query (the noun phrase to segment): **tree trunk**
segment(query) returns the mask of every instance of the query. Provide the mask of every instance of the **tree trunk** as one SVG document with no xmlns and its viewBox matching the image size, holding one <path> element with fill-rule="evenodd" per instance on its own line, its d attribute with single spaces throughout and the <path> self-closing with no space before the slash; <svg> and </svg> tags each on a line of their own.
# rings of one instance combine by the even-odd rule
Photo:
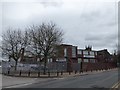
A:
<svg viewBox="0 0 120 90">
<path fill-rule="evenodd" d="M 46 72 L 46 67 L 47 61 L 47 57 L 45 55 L 44 61 L 45 59 L 44 64 L 44 71 L 43 73 L 45 76 Z"/>
<path fill-rule="evenodd" d="M 15 64 L 15 72 L 17 69 L 17 63 L 18 61 L 16 59 Z"/>
</svg>

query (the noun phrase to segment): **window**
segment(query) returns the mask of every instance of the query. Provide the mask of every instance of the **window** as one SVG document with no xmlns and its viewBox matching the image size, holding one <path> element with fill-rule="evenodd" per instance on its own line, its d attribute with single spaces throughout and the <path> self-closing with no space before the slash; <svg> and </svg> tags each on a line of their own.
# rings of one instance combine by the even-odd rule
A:
<svg viewBox="0 0 120 90">
<path fill-rule="evenodd" d="M 84 59 L 84 62 L 88 62 L 88 59 Z"/>
<path fill-rule="evenodd" d="M 97 55 L 97 52 L 95 52 L 95 55 Z"/>
<path fill-rule="evenodd" d="M 80 58 L 78 58 L 78 63 L 81 63 L 82 61 L 82 59 Z"/>
<path fill-rule="evenodd" d="M 88 55 L 88 51 L 83 51 L 84 56 L 85 55 Z"/>
<path fill-rule="evenodd" d="M 65 47 L 64 51 L 64 55 L 66 58 L 67 54 L 67 49 Z"/>
<path fill-rule="evenodd" d="M 94 52 L 92 51 L 90 51 L 90 55 L 94 56 Z"/>
<path fill-rule="evenodd" d="M 92 63 L 95 63 L 95 59 L 90 59 L 91 64 Z"/>
<path fill-rule="evenodd" d="M 72 47 L 72 57 L 76 57 L 76 47 Z"/>
<path fill-rule="evenodd" d="M 82 50 L 78 50 L 78 54 L 82 54 Z"/>
</svg>

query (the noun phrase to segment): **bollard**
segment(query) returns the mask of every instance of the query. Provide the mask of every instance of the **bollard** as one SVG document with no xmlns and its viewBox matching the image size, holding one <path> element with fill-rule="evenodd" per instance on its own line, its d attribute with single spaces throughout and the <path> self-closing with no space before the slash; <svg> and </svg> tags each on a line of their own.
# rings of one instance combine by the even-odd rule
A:
<svg viewBox="0 0 120 90">
<path fill-rule="evenodd" d="M 78 71 L 75 71 L 75 75 L 77 72 Z"/>
<path fill-rule="evenodd" d="M 61 71 L 61 75 L 63 75 L 63 71 Z"/>
<path fill-rule="evenodd" d="M 28 76 L 30 76 L 30 71 L 29 69 Z"/>
<path fill-rule="evenodd" d="M 71 74 L 70 70 L 69 72 L 69 76 Z"/>
<path fill-rule="evenodd" d="M 38 73 L 38 77 L 40 77 L 40 70 Z"/>
<path fill-rule="evenodd" d="M 80 73 L 83 73 L 83 70 L 80 70 Z"/>
<path fill-rule="evenodd" d="M 86 71 L 87 73 L 87 68 Z"/>
<path fill-rule="evenodd" d="M 92 73 L 92 68 L 91 71 Z"/>
<path fill-rule="evenodd" d="M 50 77 L 50 72 L 48 72 L 48 77 Z"/>
<path fill-rule="evenodd" d="M 19 76 L 21 76 L 21 71 L 20 69 Z"/>
<path fill-rule="evenodd" d="M 10 74 L 10 70 L 8 70 L 8 76 Z"/>
<path fill-rule="evenodd" d="M 57 72 L 57 76 L 59 76 L 59 72 Z"/>
</svg>

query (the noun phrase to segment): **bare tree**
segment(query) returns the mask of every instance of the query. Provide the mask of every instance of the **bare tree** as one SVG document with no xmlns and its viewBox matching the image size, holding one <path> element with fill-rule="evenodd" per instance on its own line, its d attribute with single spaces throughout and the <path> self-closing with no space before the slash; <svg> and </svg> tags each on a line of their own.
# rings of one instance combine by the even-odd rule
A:
<svg viewBox="0 0 120 90">
<path fill-rule="evenodd" d="M 40 62 L 42 57 L 41 56 L 42 49 L 41 46 L 41 33 L 38 27 L 33 25 L 34 26 L 32 26 L 26 29 L 28 30 L 30 34 L 29 35 L 31 42 L 30 43 L 31 51 L 30 51 L 35 57 L 36 55 L 36 59 L 39 59 Z"/>
<path fill-rule="evenodd" d="M 20 60 L 21 55 L 21 51 L 25 49 L 28 43 L 28 32 L 27 31 L 23 32 L 19 29 L 13 29 L 9 28 L 6 32 L 3 33 L 2 38 L 2 51 L 3 55 L 5 55 L 9 57 L 10 58 L 14 59 L 16 63 L 15 64 L 15 71 L 17 69 L 17 65 L 19 58 Z"/>
<path fill-rule="evenodd" d="M 42 56 L 43 56 L 44 66 L 44 75 L 46 72 L 46 66 L 48 58 L 49 58 L 56 54 L 55 51 L 56 53 L 56 46 L 60 45 L 63 39 L 63 33 L 61 29 L 59 28 L 57 28 L 56 24 L 52 23 L 47 23 L 47 24 L 45 23 L 40 24 L 42 25 L 37 26 L 33 26 L 30 28 L 29 29 L 32 33 L 32 37 L 33 45 L 36 51 L 37 55 Z"/>
</svg>

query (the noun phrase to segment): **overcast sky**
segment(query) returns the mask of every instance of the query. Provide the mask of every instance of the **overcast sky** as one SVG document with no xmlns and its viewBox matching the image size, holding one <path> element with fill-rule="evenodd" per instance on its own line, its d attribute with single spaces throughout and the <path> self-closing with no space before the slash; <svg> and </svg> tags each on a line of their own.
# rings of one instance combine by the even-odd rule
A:
<svg viewBox="0 0 120 90">
<path fill-rule="evenodd" d="M 117 12 L 118 14 L 117 8 L 118 0 L 25 0 L 3 0 L 0 4 L 1 8 L 0 11 L 0 15 L 2 15 L 2 17 L 0 17 L 0 26 L 1 30 L 5 30 L 9 28 L 10 27 L 15 28 L 19 28 L 23 29 L 28 26 L 31 25 L 38 25 L 42 23 L 40 22 L 48 22 L 52 21 L 58 25 L 64 32 L 65 33 L 64 38 L 64 43 L 69 44 L 75 45 L 82 49 L 87 45 L 92 45 L 94 50 L 108 49 L 112 54 L 113 52 L 116 47 L 118 36 L 118 27 L 117 20 L 118 22 L 118 17 Z M 0 36 L 2 32 L 3 31 L 0 31 Z"/>
</svg>

